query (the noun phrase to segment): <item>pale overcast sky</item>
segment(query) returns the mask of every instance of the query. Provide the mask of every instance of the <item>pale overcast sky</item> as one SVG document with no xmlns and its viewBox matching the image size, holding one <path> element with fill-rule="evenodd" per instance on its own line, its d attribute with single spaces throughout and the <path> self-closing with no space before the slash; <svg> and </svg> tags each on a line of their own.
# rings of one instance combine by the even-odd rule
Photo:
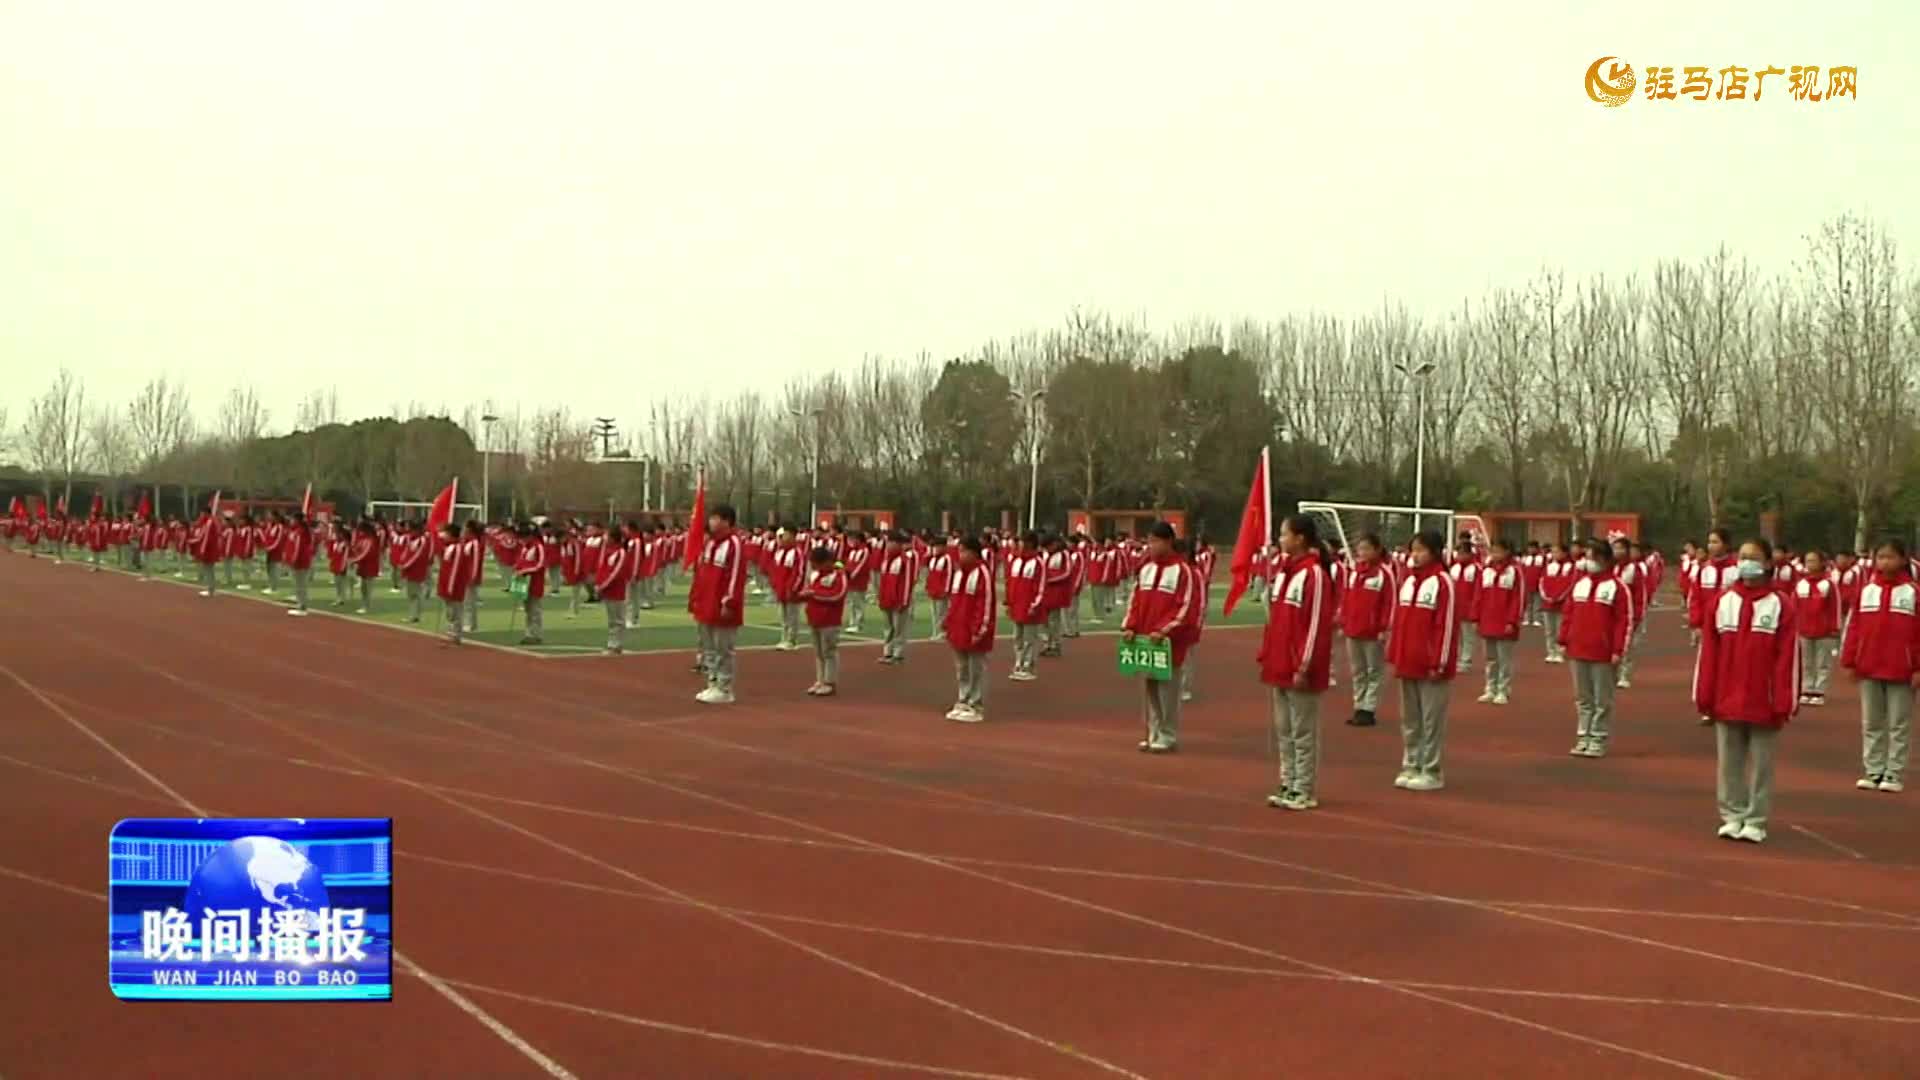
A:
<svg viewBox="0 0 1920 1080">
<path fill-rule="evenodd" d="M 15 424 L 58 365 L 83 374 L 92 396 L 123 399 L 156 372 L 186 376 L 203 416 L 238 378 L 254 382 L 282 430 L 307 390 L 336 383 L 349 415 L 412 400 L 455 407 L 488 395 L 638 419 L 650 398 L 776 385 L 796 369 L 855 365 L 864 353 L 953 355 L 992 338 L 1057 324 L 1076 304 L 1171 324 L 1198 316 L 1366 311 L 1389 297 L 1432 313 L 1551 265 L 1618 274 L 1727 243 L 1766 265 L 1786 266 L 1821 219 L 1850 208 L 1878 217 L 1905 244 L 1920 244 L 1920 95 L 1910 55 L 1920 24 L 1913 3 L 1569 4 L 1510 2 L 1323 5 L 1149 0 L 772 4 L 307 2 L 0 3 L 0 396 Z M 1858 66 L 1858 100 L 1796 103 L 1776 76 L 1760 102 L 1633 101 L 1602 109 L 1582 91 L 1586 66 L 1605 54 L 1644 66 Z"/>
</svg>

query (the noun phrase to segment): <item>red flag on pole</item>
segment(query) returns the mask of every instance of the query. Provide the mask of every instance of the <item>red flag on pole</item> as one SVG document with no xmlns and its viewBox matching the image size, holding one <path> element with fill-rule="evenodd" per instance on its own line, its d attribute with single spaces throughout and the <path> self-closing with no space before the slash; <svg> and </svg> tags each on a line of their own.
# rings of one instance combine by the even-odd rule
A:
<svg viewBox="0 0 1920 1080">
<path fill-rule="evenodd" d="M 136 513 L 136 517 L 143 520 L 149 518 L 152 512 L 152 506 L 149 494 L 143 492 Z"/>
<path fill-rule="evenodd" d="M 457 496 L 457 476 L 434 499 L 429 510 L 426 523 L 426 531 L 431 535 L 437 535 L 451 520 L 454 506 Z"/>
<path fill-rule="evenodd" d="M 216 520 L 220 517 L 221 493 L 217 489 L 211 500 L 209 507 L 209 515 Z"/>
<path fill-rule="evenodd" d="M 28 518 L 25 505 L 19 496 L 14 496 L 10 502 L 8 512 L 10 518 L 17 521 L 24 521 Z"/>
<path fill-rule="evenodd" d="M 35 508 L 35 516 L 39 521 L 44 522 L 48 520 L 49 516 L 47 504 L 45 498 L 41 498 L 36 501 Z"/>
<path fill-rule="evenodd" d="M 1231 584 L 1224 603 L 1224 614 L 1230 616 L 1235 606 L 1248 587 L 1261 551 L 1272 538 L 1272 521 L 1269 458 L 1269 449 L 1263 448 L 1259 457 L 1248 498 L 1244 508 L 1231 562 Z"/>
<path fill-rule="evenodd" d="M 312 484 L 310 481 L 306 486 L 301 503 L 300 512 L 303 519 L 311 519 L 312 514 L 311 510 L 312 498 Z"/>
<path fill-rule="evenodd" d="M 695 566 L 703 551 L 706 532 L 706 493 L 704 468 L 697 473 L 697 487 L 683 560 L 684 567 L 691 568 Z"/>
</svg>

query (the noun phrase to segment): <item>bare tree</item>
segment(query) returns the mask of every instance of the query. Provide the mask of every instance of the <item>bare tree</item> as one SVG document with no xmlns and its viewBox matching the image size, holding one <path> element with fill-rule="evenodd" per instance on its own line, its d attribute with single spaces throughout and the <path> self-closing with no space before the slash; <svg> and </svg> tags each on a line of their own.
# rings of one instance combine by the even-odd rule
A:
<svg viewBox="0 0 1920 1080">
<path fill-rule="evenodd" d="M 1541 319 L 1541 340 L 1548 363 L 1547 438 L 1566 485 L 1569 511 L 1577 517 L 1605 505 L 1610 481 L 1616 474 L 1633 429 L 1633 398 L 1648 376 L 1643 319 L 1643 299 L 1631 280 L 1617 291 L 1598 278 L 1576 293 L 1570 305 L 1562 305 L 1559 276 L 1550 274 L 1535 288 L 1536 311 Z"/>
<path fill-rule="evenodd" d="M 47 391 L 33 401 L 21 431 L 23 446 L 30 468 L 41 476 L 43 494 L 51 500 L 55 476 L 62 478 L 62 501 L 70 506 L 73 478 L 84 450 L 85 386 L 69 369 L 61 368 Z"/>
<path fill-rule="evenodd" d="M 217 418 L 216 432 L 219 445 L 228 460 L 223 479 L 236 490 L 248 491 L 255 473 L 255 463 L 252 459 L 253 445 L 264 432 L 268 413 L 250 384 L 233 387 L 223 402 Z"/>
<path fill-rule="evenodd" d="M 1485 365 L 1473 405 L 1481 426 L 1501 452 L 1508 475 L 1508 496 L 1513 507 L 1527 507 L 1526 476 L 1530 460 L 1530 446 L 1537 432 L 1536 423 L 1544 372 L 1534 353 L 1534 312 L 1525 297 L 1500 289 L 1484 302 L 1478 315 L 1469 325 L 1478 356 Z"/>
<path fill-rule="evenodd" d="M 162 376 L 151 380 L 137 392 L 127 408 L 127 421 L 136 465 L 146 481 L 156 486 L 155 506 L 159 506 L 158 485 L 166 481 L 181 484 L 183 501 L 190 501 L 189 485 L 196 478 L 182 469 L 184 452 L 194 437 L 195 423 L 186 386 Z M 165 470 L 169 475 L 160 475 L 166 462 Z"/>
<path fill-rule="evenodd" d="M 1653 295 L 1647 309 L 1652 323 L 1651 349 L 1657 368 L 1655 383 L 1666 396 L 1676 428 L 1675 452 L 1682 460 L 1696 463 L 1704 483 L 1709 526 L 1717 522 L 1732 450 L 1723 432 L 1734 400 L 1729 393 L 1733 372 L 1739 360 L 1736 351 L 1743 307 L 1750 302 L 1751 271 L 1745 262 L 1734 260 L 1723 247 L 1699 269 L 1673 260 L 1656 266 Z"/>
<path fill-rule="evenodd" d="M 117 511 L 121 481 L 136 463 L 135 449 L 121 411 L 110 407 L 102 407 L 93 411 L 87 419 L 84 434 L 86 448 L 85 455 L 93 470 L 107 482 L 109 504 Z"/>
<path fill-rule="evenodd" d="M 1824 375 L 1812 385 L 1836 470 L 1848 478 L 1855 505 L 1855 549 L 1867 545 L 1873 504 L 1890 490 L 1896 479 L 1894 464 L 1903 454 L 1911 431 L 1908 398 L 1916 387 L 1910 338 L 1903 332 L 1898 293 L 1898 267 L 1894 244 L 1881 228 L 1848 215 L 1827 223 L 1808 243 L 1809 251 L 1803 269 L 1816 350 Z"/>
</svg>

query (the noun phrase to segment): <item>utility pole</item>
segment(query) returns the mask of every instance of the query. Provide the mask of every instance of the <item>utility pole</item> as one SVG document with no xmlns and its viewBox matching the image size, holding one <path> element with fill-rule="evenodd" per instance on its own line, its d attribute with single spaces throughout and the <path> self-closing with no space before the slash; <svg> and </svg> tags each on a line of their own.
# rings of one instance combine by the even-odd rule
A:
<svg viewBox="0 0 1920 1080">
<path fill-rule="evenodd" d="M 607 418 L 596 418 L 593 436 L 602 440 L 602 454 L 603 458 L 612 456 L 611 443 L 616 433 L 616 426 L 614 420 Z"/>
</svg>

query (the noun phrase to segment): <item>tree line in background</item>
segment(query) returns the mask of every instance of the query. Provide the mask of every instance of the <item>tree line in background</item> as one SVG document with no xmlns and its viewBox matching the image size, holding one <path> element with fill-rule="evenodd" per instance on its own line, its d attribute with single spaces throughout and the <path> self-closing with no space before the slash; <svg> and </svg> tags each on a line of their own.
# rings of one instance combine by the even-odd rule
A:
<svg viewBox="0 0 1920 1080">
<path fill-rule="evenodd" d="M 255 391 L 234 388 L 202 424 L 182 385 L 159 376 L 125 401 L 102 402 L 63 370 L 18 425 L 15 455 L 49 498 L 98 484 L 116 505 L 155 485 L 187 507 L 216 488 L 239 495 L 297 497 L 306 485 L 350 512 L 375 499 L 425 501 L 457 474 L 464 501 L 478 501 L 484 466 L 492 516 L 686 509 L 697 470 L 750 521 L 803 521 L 810 507 L 893 510 L 909 524 L 996 525 L 1006 510 L 1024 522 L 1036 456 L 1040 520 L 1059 524 L 1071 508 L 1178 509 L 1215 537 L 1233 531 L 1258 450 L 1272 447 L 1276 506 L 1304 499 L 1409 505 L 1421 456 L 1428 507 L 1641 512 L 1647 535 L 1668 545 L 1715 522 L 1751 526 L 1762 512 L 1779 513 L 1786 535 L 1802 543 L 1857 544 L 1880 530 L 1911 535 L 1920 519 L 1920 444 L 1912 402 L 1920 384 L 1920 283 L 1882 228 L 1848 215 L 1820 227 L 1795 265 L 1764 272 L 1724 249 L 1702 260 L 1659 262 L 1645 278 L 1570 280 L 1557 270 L 1468 301 L 1445 318 L 1421 319 L 1394 305 L 1355 319 L 1303 313 L 1275 320 L 1195 321 L 1158 333 L 1137 322 L 1076 310 L 1060 328 L 989 342 L 954 360 L 866 358 L 855 372 L 796 378 L 773 394 L 645 405 L 624 432 L 559 404 L 533 412 L 396 404 L 383 415 L 343 421 L 336 391 L 318 390 L 301 403 L 287 434 L 274 434 Z"/>
</svg>

